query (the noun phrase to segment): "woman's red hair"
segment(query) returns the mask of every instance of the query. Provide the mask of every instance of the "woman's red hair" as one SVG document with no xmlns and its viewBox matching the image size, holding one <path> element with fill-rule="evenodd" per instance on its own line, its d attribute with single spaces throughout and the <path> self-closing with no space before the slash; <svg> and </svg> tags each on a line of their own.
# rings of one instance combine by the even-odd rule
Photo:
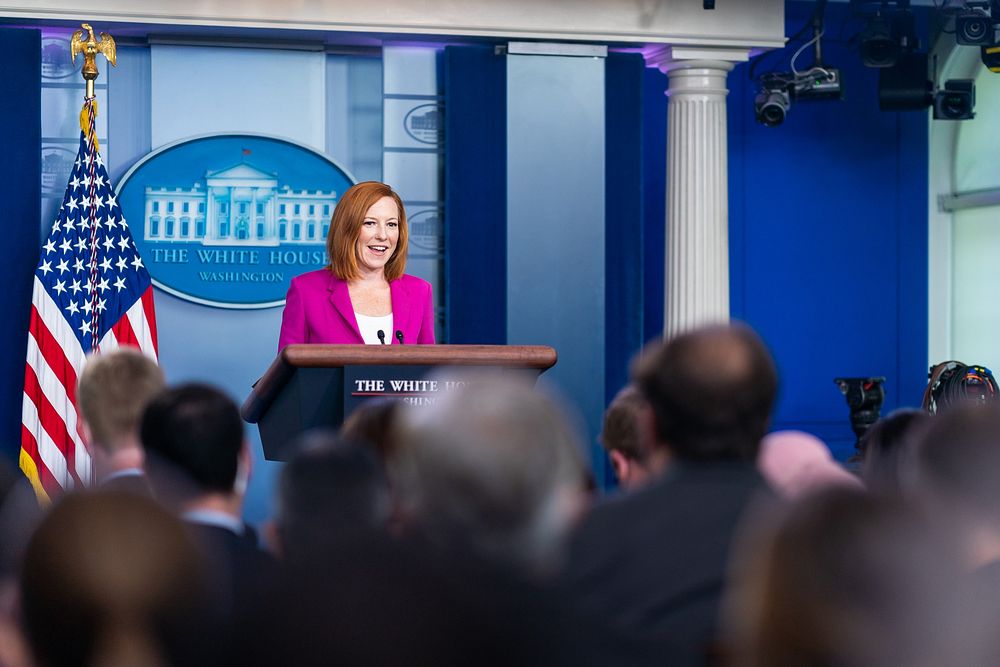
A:
<svg viewBox="0 0 1000 667">
<path fill-rule="evenodd" d="M 400 196 L 388 185 L 375 181 L 366 181 L 354 185 L 345 192 L 335 207 L 326 243 L 327 254 L 330 260 L 329 268 L 339 278 L 348 282 L 360 278 L 356 245 L 368 209 L 383 197 L 389 197 L 395 201 L 399 212 L 399 235 L 395 251 L 386 264 L 384 271 L 386 280 L 391 282 L 404 274 L 408 243 L 408 229 L 405 210 Z"/>
</svg>

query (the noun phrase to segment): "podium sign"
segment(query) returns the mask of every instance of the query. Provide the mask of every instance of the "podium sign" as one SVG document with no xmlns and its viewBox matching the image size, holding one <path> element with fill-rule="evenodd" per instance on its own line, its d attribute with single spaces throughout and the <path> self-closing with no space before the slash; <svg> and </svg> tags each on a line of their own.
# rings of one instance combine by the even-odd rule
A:
<svg viewBox="0 0 1000 667">
<path fill-rule="evenodd" d="M 535 377 L 556 363 L 556 351 L 546 346 L 487 346 L 415 345 L 383 346 L 341 345 L 292 345 L 283 349 L 262 378 L 257 382 L 240 412 L 247 422 L 258 424 L 265 456 L 269 460 L 286 460 L 285 447 L 299 434 L 313 428 L 337 428 L 350 413 L 365 401 L 379 398 L 398 399 L 414 405 L 429 405 L 436 401 L 442 392 L 461 390 L 467 381 L 467 373 L 472 369 L 525 373 Z M 454 378 L 449 378 L 448 369 L 455 369 Z"/>
</svg>

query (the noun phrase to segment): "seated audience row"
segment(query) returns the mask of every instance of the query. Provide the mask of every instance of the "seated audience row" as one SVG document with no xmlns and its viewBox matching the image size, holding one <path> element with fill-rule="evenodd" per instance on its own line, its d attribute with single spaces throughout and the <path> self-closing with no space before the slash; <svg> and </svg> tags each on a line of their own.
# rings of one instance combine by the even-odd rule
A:
<svg viewBox="0 0 1000 667">
<path fill-rule="evenodd" d="M 777 369 L 764 343 L 745 325 L 703 328 L 648 347 L 632 368 L 632 382 L 609 406 L 600 440 L 623 489 L 603 500 L 589 494 L 585 445 L 564 405 L 543 388 L 510 374 L 472 373 L 461 391 L 446 392 L 428 406 L 373 401 L 354 413 L 339 432 L 304 433 L 282 470 L 264 540 L 241 517 L 252 461 L 236 404 L 215 387 L 194 383 L 168 387 L 156 365 L 135 351 L 118 350 L 92 360 L 79 380 L 80 427 L 93 454 L 98 487 L 58 498 L 37 529 L 17 504 L 14 481 L 0 486 L 0 527 L 6 588 L 0 589 L 0 665 L 454 664 L 539 665 L 883 665 L 994 664 L 1000 657 L 1000 644 L 991 629 L 1000 619 L 1000 415 L 995 405 L 891 413 L 864 436 L 860 478 L 840 466 L 817 437 L 794 431 L 768 433 L 778 389 Z"/>
</svg>

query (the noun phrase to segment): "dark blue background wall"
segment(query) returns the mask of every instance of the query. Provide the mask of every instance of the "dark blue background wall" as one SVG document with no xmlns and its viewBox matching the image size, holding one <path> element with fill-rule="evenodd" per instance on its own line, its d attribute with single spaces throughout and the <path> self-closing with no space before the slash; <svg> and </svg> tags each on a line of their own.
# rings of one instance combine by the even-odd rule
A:
<svg viewBox="0 0 1000 667">
<path fill-rule="evenodd" d="M 0 29 L 0 40 L 7 50 L 3 70 L 5 94 L 0 97 L 0 115 L 5 125 L 4 140 L 5 153 L 0 181 L 0 200 L 5 218 L 3 252 L 0 268 L 0 283 L 3 287 L 3 324 L 0 328 L 0 415 L 0 451 L 16 462 L 20 446 L 21 409 L 31 291 L 34 272 L 39 256 L 40 203 L 41 197 L 41 111 L 41 38 L 38 30 Z"/>
<path fill-rule="evenodd" d="M 850 39 L 862 25 L 850 19 L 846 5 L 831 4 L 827 11 L 827 33 L 823 40 L 824 60 L 842 71 L 846 93 L 844 101 L 794 103 L 783 126 L 767 128 L 755 123 L 753 108 L 755 84 L 747 79 L 747 64 L 736 68 L 730 77 L 729 116 L 731 287 L 732 317 L 747 321 L 761 333 L 777 359 L 782 383 L 775 428 L 800 428 L 821 436 L 842 458 L 854 451 L 846 404 L 832 380 L 836 376 L 884 375 L 887 379 L 885 410 L 919 404 L 927 373 L 927 184 L 928 118 L 925 112 L 883 113 L 877 107 L 877 70 L 863 67 Z M 788 3 L 786 35 L 794 34 L 811 13 L 814 3 Z M 774 66 L 787 72 L 788 60 L 774 57 Z M 802 54 L 799 69 L 812 62 L 811 50 Z"/>
<path fill-rule="evenodd" d="M 757 84 L 747 78 L 748 64 L 737 67 L 729 77 L 729 136 L 731 312 L 760 331 L 776 357 L 783 383 L 774 428 L 801 428 L 821 436 L 841 459 L 851 455 L 854 443 L 846 403 L 832 379 L 838 376 L 886 376 L 886 409 L 919 404 L 927 369 L 927 115 L 923 113 L 882 113 L 877 108 L 878 71 L 861 66 L 853 38 L 862 27 L 846 5 L 830 4 L 823 43 L 826 62 L 842 70 L 845 100 L 794 104 L 783 126 L 768 129 L 756 123 L 752 107 Z M 635 55 L 612 53 L 606 67 L 606 167 L 607 389 L 609 398 L 625 380 L 627 362 L 640 343 L 661 334 L 663 323 L 664 225 L 667 77 L 654 69 L 643 69 Z M 497 109 L 502 109 L 504 70 L 491 49 L 453 47 L 447 55 L 447 191 L 449 220 L 476 220 L 448 230 L 448 248 L 475 248 L 476 253 L 449 253 L 447 274 L 452 342 L 503 342 L 494 336 L 503 329 L 502 311 L 483 304 L 502 301 L 505 265 L 500 266 L 503 231 L 503 143 Z M 811 14 L 815 3 L 788 3 L 786 34 L 795 34 Z M 785 71 L 797 44 L 769 57 L 757 75 L 773 67 Z M 811 49 L 803 53 L 798 64 L 803 69 L 813 61 Z M 470 133 L 468 119 L 478 119 Z M 630 224 L 641 218 L 641 230 Z"/>
</svg>

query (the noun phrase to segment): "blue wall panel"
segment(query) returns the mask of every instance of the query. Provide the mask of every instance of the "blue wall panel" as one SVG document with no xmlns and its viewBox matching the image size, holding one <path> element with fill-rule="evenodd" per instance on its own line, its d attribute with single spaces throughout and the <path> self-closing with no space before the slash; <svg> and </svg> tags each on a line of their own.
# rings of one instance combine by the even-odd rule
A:
<svg viewBox="0 0 1000 667">
<path fill-rule="evenodd" d="M 498 54 L 490 47 L 447 47 L 445 51 L 445 279 L 447 321 L 447 342 L 455 344 L 503 344 L 507 342 L 506 296 L 507 292 L 507 146 L 506 57 Z"/>
<path fill-rule="evenodd" d="M 605 72 L 605 354 L 605 404 L 629 381 L 629 362 L 644 343 L 643 330 L 644 221 L 643 216 L 643 82 L 645 66 L 643 57 L 638 54 L 610 53 L 606 59 Z M 595 467 L 595 475 L 600 475 L 605 486 L 615 482 L 611 466 Z"/>
<path fill-rule="evenodd" d="M 768 129 L 755 122 L 753 111 L 754 84 L 746 80 L 747 65 L 736 68 L 730 80 L 730 218 L 732 315 L 753 325 L 770 345 L 780 367 L 781 393 L 774 427 L 801 428 L 822 435 L 841 458 L 854 450 L 846 403 L 832 381 L 835 376 L 882 375 L 887 377 L 885 410 L 916 403 L 926 381 L 927 317 L 927 114 L 881 113 L 877 107 L 877 70 L 865 68 L 844 38 L 831 29 L 823 42 L 826 62 L 841 69 L 847 93 L 843 101 L 794 103 L 783 126 Z M 813 5 L 789 4 L 787 32 L 794 33 Z M 848 8 L 834 5 L 828 11 L 828 26 L 843 26 Z M 811 60 L 811 53 L 803 53 L 800 70 Z M 773 58 L 780 69 L 788 65 Z"/>
<path fill-rule="evenodd" d="M 20 444 L 21 409 L 29 316 L 34 270 L 38 262 L 40 242 L 41 158 L 41 36 L 38 30 L 0 29 L 0 40 L 5 46 L 3 73 L 5 92 L 0 98 L 0 115 L 9 131 L 4 133 L 4 164 L 0 181 L 0 196 L 6 221 L 2 260 L 0 264 L 0 282 L 4 287 L 4 324 L 0 329 L 0 417 L 0 451 L 16 462 Z"/>
<path fill-rule="evenodd" d="M 643 218 L 644 222 L 643 257 L 643 317 L 642 340 L 647 341 L 662 335 L 664 319 L 665 230 L 666 202 L 665 193 L 666 173 L 667 112 L 668 100 L 665 93 L 668 87 L 668 77 L 657 69 L 646 68 L 643 79 Z"/>
<path fill-rule="evenodd" d="M 643 87 L 644 61 L 641 55 L 612 53 L 606 58 L 605 77 L 605 188 L 606 372 L 606 399 L 610 400 L 628 381 L 628 363 L 643 343 L 642 325 L 644 240 L 643 207 Z"/>
<path fill-rule="evenodd" d="M 510 344 L 545 344 L 557 349 L 560 362 L 544 376 L 570 399 L 583 416 L 596 467 L 604 466 L 604 454 L 595 444 L 605 403 L 605 65 L 604 58 L 520 55 L 507 55 L 507 237 L 508 259 L 507 284 L 507 331 Z"/>
</svg>

